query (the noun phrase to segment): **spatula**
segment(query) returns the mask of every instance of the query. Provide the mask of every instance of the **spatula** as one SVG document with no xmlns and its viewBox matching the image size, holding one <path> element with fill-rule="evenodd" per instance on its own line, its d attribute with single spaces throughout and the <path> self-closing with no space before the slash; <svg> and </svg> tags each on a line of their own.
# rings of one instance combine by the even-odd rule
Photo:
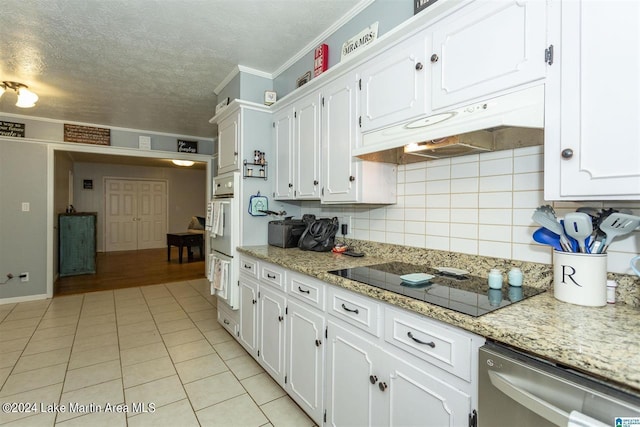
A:
<svg viewBox="0 0 640 427">
<path fill-rule="evenodd" d="M 567 235 L 574 238 L 578 242 L 579 248 L 581 253 L 587 253 L 588 251 L 585 241 L 593 232 L 593 227 L 591 219 L 588 214 L 579 212 L 565 214 L 564 221 L 564 228 Z"/>
<path fill-rule="evenodd" d="M 613 213 L 603 220 L 599 226 L 602 231 L 606 234 L 606 237 L 602 244 L 598 250 L 598 253 L 605 253 L 607 249 L 614 239 L 619 236 L 625 235 L 630 233 L 640 225 L 640 217 L 632 215 L 617 212 Z"/>
<path fill-rule="evenodd" d="M 533 238 L 536 242 L 541 244 L 548 245 L 559 251 L 564 251 L 560 243 L 560 237 L 546 228 L 542 227 L 536 230 L 533 234 Z"/>
<path fill-rule="evenodd" d="M 536 209 L 532 217 L 534 221 L 543 227 L 558 235 L 560 239 L 560 243 L 565 252 L 572 252 L 570 243 L 568 241 L 564 233 L 564 230 L 562 226 L 557 220 L 554 213 L 548 210 L 544 206 Z"/>
</svg>

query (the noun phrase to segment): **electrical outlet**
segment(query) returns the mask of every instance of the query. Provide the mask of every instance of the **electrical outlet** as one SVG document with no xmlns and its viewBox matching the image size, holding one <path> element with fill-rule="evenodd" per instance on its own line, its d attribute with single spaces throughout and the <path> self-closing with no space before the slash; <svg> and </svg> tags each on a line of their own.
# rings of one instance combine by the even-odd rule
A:
<svg viewBox="0 0 640 427">
<path fill-rule="evenodd" d="M 340 234 L 342 234 L 342 226 L 346 225 L 347 227 L 347 232 L 346 236 L 350 236 L 353 234 L 352 227 L 352 217 L 350 216 L 343 216 L 340 220 L 341 227 L 340 228 Z"/>
<path fill-rule="evenodd" d="M 22 202 L 21 206 L 21 210 L 24 212 L 29 212 L 30 210 L 30 203 L 28 202 Z"/>
<path fill-rule="evenodd" d="M 20 277 L 21 282 L 28 282 L 29 280 L 29 273 L 27 272 L 23 273 L 20 273 L 19 277 Z"/>
</svg>

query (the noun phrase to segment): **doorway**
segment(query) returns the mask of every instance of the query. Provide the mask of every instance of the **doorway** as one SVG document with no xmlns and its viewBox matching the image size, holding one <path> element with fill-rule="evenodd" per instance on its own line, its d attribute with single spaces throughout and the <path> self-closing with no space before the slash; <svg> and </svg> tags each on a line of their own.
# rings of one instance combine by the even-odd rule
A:
<svg viewBox="0 0 640 427">
<path fill-rule="evenodd" d="M 117 179 L 105 178 L 105 251 L 109 252 L 158 248 L 166 246 L 167 220 L 167 182 L 163 180 L 145 180 Z"/>
</svg>

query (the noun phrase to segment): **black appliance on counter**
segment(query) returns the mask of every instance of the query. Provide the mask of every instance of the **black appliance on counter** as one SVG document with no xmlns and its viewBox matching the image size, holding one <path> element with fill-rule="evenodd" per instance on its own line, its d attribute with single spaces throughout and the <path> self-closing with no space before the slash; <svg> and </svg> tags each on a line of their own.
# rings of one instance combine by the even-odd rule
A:
<svg viewBox="0 0 640 427">
<path fill-rule="evenodd" d="M 505 284 L 501 289 L 489 289 L 487 279 L 467 274 L 457 274 L 438 269 L 398 262 L 392 262 L 383 264 L 330 271 L 329 273 L 412 298 L 476 317 L 544 292 L 544 289 L 534 288 L 529 286 L 513 287 Z M 416 273 L 426 273 L 435 277 L 423 283 L 415 284 L 404 281 L 400 276 L 408 275 Z"/>
<path fill-rule="evenodd" d="M 268 222 L 268 244 L 274 246 L 282 248 L 290 248 L 297 247 L 300 238 L 307 226 L 307 222 L 301 219 L 294 219 L 288 218 L 283 220 L 276 220 Z"/>
</svg>

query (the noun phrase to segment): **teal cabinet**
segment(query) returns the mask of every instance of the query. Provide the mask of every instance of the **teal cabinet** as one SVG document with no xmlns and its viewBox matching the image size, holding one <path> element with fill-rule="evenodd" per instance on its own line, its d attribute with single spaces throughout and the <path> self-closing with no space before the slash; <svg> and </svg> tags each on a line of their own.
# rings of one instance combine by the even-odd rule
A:
<svg viewBox="0 0 640 427">
<path fill-rule="evenodd" d="M 59 241 L 59 277 L 86 274 L 94 274 L 96 271 L 96 213 L 72 213 L 68 214 L 60 214 L 58 219 Z"/>
</svg>

